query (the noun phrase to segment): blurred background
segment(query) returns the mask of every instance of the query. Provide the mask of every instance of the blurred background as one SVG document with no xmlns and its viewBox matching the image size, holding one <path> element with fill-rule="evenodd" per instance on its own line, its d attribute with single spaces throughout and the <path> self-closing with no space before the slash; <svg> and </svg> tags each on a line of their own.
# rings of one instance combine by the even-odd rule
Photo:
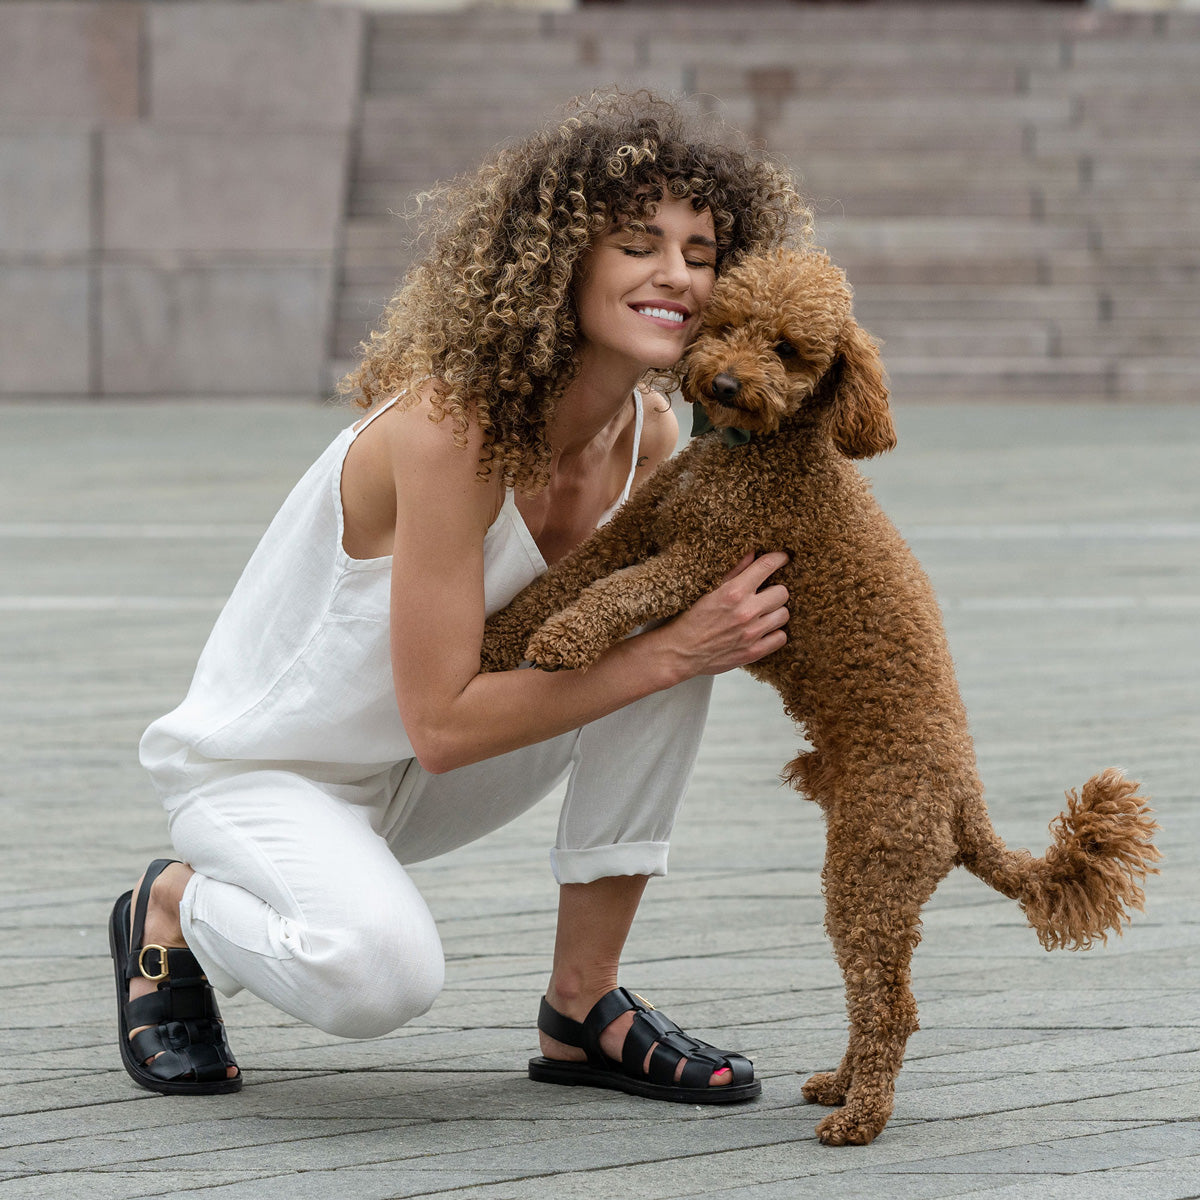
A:
<svg viewBox="0 0 1200 1200">
<path fill-rule="evenodd" d="M 406 264 L 404 211 L 414 191 L 475 165 L 491 147 L 540 123 L 571 95 L 613 83 L 695 94 L 785 158 L 818 208 L 818 235 L 856 284 L 860 320 L 880 338 L 898 398 L 1193 399 L 1200 381 L 1200 0 L 1011 3 L 583 2 L 460 3 L 311 0 L 24 0 L 0 4 L 0 397 L 325 397 L 376 320 Z"/>
</svg>

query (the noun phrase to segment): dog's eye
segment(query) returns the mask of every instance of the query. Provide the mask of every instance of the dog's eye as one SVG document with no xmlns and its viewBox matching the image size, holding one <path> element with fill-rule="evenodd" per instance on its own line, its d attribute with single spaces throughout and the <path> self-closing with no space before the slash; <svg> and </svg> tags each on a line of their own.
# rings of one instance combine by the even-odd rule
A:
<svg viewBox="0 0 1200 1200">
<path fill-rule="evenodd" d="M 798 353 L 797 349 L 789 342 L 784 340 L 777 343 L 773 348 L 775 353 L 782 359 L 790 359 L 796 357 Z"/>
</svg>

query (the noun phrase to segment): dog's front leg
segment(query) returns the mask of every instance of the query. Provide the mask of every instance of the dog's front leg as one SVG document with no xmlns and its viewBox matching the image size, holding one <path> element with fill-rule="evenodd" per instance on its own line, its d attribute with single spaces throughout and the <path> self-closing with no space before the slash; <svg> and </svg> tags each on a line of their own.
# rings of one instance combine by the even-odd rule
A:
<svg viewBox="0 0 1200 1200">
<path fill-rule="evenodd" d="M 718 584 L 725 573 L 717 563 L 698 564 L 694 548 L 675 545 L 665 552 L 600 579 L 587 588 L 573 605 L 549 618 L 531 638 L 525 656 L 543 669 L 575 669 L 590 666 L 609 646 L 647 622 L 667 619 L 685 610 Z"/>
<path fill-rule="evenodd" d="M 632 545 L 609 525 L 601 528 L 576 551 L 529 584 L 503 609 L 489 617 L 485 627 L 481 658 L 483 671 L 515 669 L 525 657 L 525 648 L 531 634 L 550 616 L 572 603 L 589 584 L 634 560 L 638 547 Z"/>
<path fill-rule="evenodd" d="M 658 550 L 653 538 L 656 514 L 687 461 L 686 452 L 660 466 L 611 519 L 577 548 L 519 593 L 507 607 L 492 615 L 486 623 L 481 658 L 482 671 L 512 670 L 521 663 L 530 636 L 548 617 L 572 604 L 590 583 L 653 554 Z"/>
</svg>

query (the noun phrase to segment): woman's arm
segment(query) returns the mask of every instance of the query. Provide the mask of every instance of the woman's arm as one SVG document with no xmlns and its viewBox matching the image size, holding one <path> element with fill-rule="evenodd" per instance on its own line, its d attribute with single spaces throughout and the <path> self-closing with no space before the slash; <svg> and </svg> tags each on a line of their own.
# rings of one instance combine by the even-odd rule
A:
<svg viewBox="0 0 1200 1200">
<path fill-rule="evenodd" d="M 423 405 L 389 419 L 396 510 L 391 619 L 392 662 L 400 714 L 419 762 L 436 774 L 564 733 L 696 674 L 715 674 L 754 661 L 784 644 L 786 590 L 779 586 L 757 590 L 786 559 L 775 553 L 741 565 L 719 588 L 672 622 L 610 648 L 585 672 L 509 671 L 486 675 L 479 674 L 484 621 L 483 538 L 504 497 L 497 479 L 482 484 L 476 475 L 481 434 L 473 429 L 465 449 L 453 445 L 450 422 L 429 422 Z"/>
</svg>

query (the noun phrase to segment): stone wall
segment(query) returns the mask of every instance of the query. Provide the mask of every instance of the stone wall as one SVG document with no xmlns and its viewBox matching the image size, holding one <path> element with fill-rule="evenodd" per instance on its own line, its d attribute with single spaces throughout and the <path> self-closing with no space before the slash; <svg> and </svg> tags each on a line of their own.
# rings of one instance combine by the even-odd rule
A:
<svg viewBox="0 0 1200 1200">
<path fill-rule="evenodd" d="M 1200 99 L 1200 14 L 1024 3 L 594 4 L 558 11 L 481 5 L 450 12 L 384 11 L 345 0 L 184 0 L 29 0 L 0 4 L 0 395 L 323 395 L 376 320 L 406 263 L 403 211 L 414 191 L 475 164 L 495 143 L 532 127 L 572 94 L 612 83 L 697 93 L 789 161 L 818 205 L 818 237 L 851 272 L 862 322 L 880 337 L 898 396 L 1087 396 L 1194 399 L 1200 389 L 1200 169 L 1194 122 Z"/>
<path fill-rule="evenodd" d="M 358 114 L 363 17 L 354 9 L 291 4 L 56 2 L 0 4 L 0 394 L 316 394 L 324 384 L 352 134 Z"/>
</svg>

